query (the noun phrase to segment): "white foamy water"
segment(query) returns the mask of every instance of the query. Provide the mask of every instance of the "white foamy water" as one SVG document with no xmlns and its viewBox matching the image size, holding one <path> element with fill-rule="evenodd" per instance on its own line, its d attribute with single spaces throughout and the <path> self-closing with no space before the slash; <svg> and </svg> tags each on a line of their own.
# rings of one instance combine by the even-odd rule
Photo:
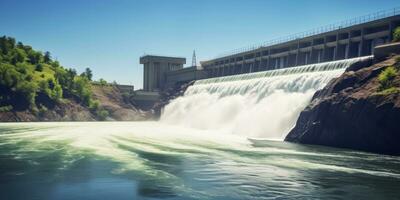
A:
<svg viewBox="0 0 400 200">
<path fill-rule="evenodd" d="M 138 199 L 210 200 L 275 199 L 309 199 L 310 195 L 316 199 L 398 199 L 400 174 L 400 158 L 317 146 L 307 146 L 274 141 L 265 141 L 255 147 L 246 137 L 229 134 L 224 134 L 219 131 L 200 130 L 156 122 L 71 122 L 65 123 L 53 122 L 49 123 L 0 123 L 0 193 L 3 199 L 24 200 L 29 199 Z"/>
<path fill-rule="evenodd" d="M 189 87 L 183 96 L 176 99 L 169 103 L 165 108 L 161 117 L 161 122 L 199 129 L 212 130 L 217 130 L 225 133 L 229 133 L 251 137 L 258 137 L 282 140 L 295 124 L 300 113 L 307 105 L 316 91 L 323 88 L 329 81 L 341 75 L 347 67 L 356 62 L 372 58 L 370 57 L 360 57 L 351 59 L 315 64 L 283 69 L 207 79 L 196 81 L 194 85 Z"/>
</svg>

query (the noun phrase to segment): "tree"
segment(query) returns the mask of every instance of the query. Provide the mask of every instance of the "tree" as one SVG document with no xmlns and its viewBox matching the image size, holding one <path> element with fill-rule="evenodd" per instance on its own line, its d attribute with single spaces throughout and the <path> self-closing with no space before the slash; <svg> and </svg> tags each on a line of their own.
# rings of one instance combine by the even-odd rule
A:
<svg viewBox="0 0 400 200">
<path fill-rule="evenodd" d="M 58 102 L 62 102 L 63 94 L 67 97 L 73 97 L 81 102 L 82 105 L 90 108 L 93 114 L 98 114 L 100 119 L 105 119 L 109 113 L 99 109 L 99 103 L 94 101 L 92 95 L 91 81 L 93 77 L 93 73 L 90 68 L 86 68 L 84 72 L 80 75 L 73 69 L 67 69 L 60 65 L 58 61 L 53 61 L 50 52 L 46 51 L 43 55 L 43 53 L 35 50 L 31 47 L 20 42 L 16 43 L 15 39 L 7 36 L 0 36 L 0 111 L 9 110 L 7 111 L 32 109 L 32 111 L 42 108 L 42 103 L 49 103 L 44 101 L 52 100 Z"/>
<path fill-rule="evenodd" d="M 102 78 L 100 78 L 99 81 L 100 85 L 104 86 L 108 85 L 107 81 Z"/>
<path fill-rule="evenodd" d="M 44 57 L 44 62 L 46 63 L 50 63 L 51 61 L 51 57 L 50 52 L 46 51 Z"/>
<path fill-rule="evenodd" d="M 37 52 L 33 50 L 29 50 L 28 53 L 29 62 L 32 64 L 37 64 L 41 62 L 42 58 L 42 54 L 39 52 Z"/>
<path fill-rule="evenodd" d="M 37 64 L 35 68 L 36 71 L 41 72 L 43 71 L 43 65 L 41 64 Z"/>
<path fill-rule="evenodd" d="M 73 80 L 73 90 L 72 90 L 75 95 L 79 97 L 82 102 L 85 106 L 90 106 L 92 102 L 92 94 L 91 90 L 90 83 L 87 77 L 83 76 L 75 76 Z"/>
<path fill-rule="evenodd" d="M 87 79 L 91 81 L 92 79 L 93 73 L 92 75 L 92 70 L 90 68 L 86 68 L 85 71 L 86 72 L 81 73 L 81 76 L 83 76 L 87 78 Z"/>
<path fill-rule="evenodd" d="M 13 53 L 11 62 L 15 65 L 15 64 L 20 62 L 24 62 L 24 61 L 26 57 L 26 56 L 25 52 L 21 49 L 15 49 L 15 51 Z"/>
</svg>

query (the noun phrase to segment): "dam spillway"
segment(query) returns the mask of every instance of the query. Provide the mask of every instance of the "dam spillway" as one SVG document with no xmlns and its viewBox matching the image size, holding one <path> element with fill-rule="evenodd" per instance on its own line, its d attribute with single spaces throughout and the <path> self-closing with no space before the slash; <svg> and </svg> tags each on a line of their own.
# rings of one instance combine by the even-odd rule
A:
<svg viewBox="0 0 400 200">
<path fill-rule="evenodd" d="M 176 99 L 171 102 L 165 107 L 162 115 L 160 121 L 166 123 L 180 125 L 188 127 L 206 130 L 217 130 L 227 133 L 263 138 L 282 140 L 295 124 L 300 113 L 308 104 L 316 91 L 323 88 L 330 80 L 339 76 L 344 72 L 346 68 L 358 62 L 373 58 L 370 56 L 337 61 L 321 63 L 268 71 L 198 80 L 186 90 L 183 96 Z"/>
</svg>

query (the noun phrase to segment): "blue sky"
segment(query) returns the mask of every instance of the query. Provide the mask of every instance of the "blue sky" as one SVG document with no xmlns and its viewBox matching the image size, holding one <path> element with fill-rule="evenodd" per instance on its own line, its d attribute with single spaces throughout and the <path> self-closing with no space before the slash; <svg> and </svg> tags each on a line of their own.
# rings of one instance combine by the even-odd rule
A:
<svg viewBox="0 0 400 200">
<path fill-rule="evenodd" d="M 187 58 L 187 63 L 191 63 L 191 54 L 195 48 L 198 61 L 205 60 L 230 50 L 262 42 L 336 22 L 374 12 L 400 6 L 400 2 L 396 0 L 367 1 L 363 0 L 352 1 L 342 0 L 204 0 L 137 0 L 34 0 L 0 0 L 0 35 L 6 35 L 11 36 L 42 51 L 50 51 L 54 57 L 64 66 L 76 68 L 79 72 L 88 67 L 92 68 L 95 79 L 104 78 L 109 81 L 115 80 L 123 84 L 134 84 L 136 88 L 142 88 L 142 67 L 139 63 L 139 57 L 145 54 L 180 56 Z"/>
</svg>

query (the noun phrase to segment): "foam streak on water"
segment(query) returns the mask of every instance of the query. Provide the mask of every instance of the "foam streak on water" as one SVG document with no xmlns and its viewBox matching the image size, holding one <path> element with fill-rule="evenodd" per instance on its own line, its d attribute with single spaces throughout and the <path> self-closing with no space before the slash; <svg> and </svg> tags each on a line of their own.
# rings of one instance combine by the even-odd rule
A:
<svg viewBox="0 0 400 200">
<path fill-rule="evenodd" d="M 245 137 L 222 133 L 218 131 L 203 131 L 164 124 L 156 122 L 75 122 L 71 123 L 12 123 L 0 124 L 0 193 L 3 199 L 151 199 L 195 200 L 290 199 L 360 199 L 398 199 L 400 174 L 399 158 L 323 147 L 298 145 L 274 141 L 266 141 L 260 146 L 254 147 Z"/>
<path fill-rule="evenodd" d="M 188 88 L 183 96 L 174 100 L 166 106 L 161 117 L 161 121 L 170 124 L 176 124 L 199 129 L 214 130 L 218 130 L 222 132 L 248 136 L 282 140 L 294 125 L 300 113 L 307 105 L 316 91 L 323 88 L 330 80 L 341 75 L 347 67 L 354 63 L 371 58 L 369 57 L 363 57 L 350 59 L 276 70 L 207 79 L 196 81 L 194 85 Z"/>
</svg>

